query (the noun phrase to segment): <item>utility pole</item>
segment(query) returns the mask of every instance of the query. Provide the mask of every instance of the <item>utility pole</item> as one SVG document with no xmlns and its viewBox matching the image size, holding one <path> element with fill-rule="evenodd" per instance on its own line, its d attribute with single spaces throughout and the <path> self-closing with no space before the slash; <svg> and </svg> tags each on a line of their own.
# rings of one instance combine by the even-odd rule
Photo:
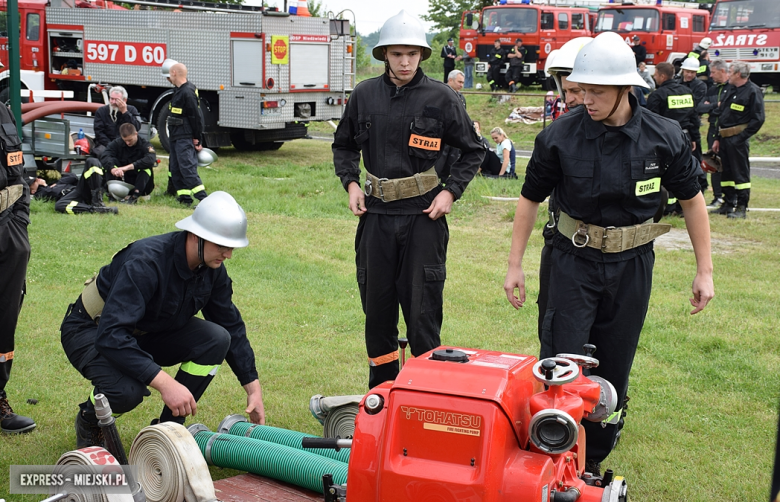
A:
<svg viewBox="0 0 780 502">
<path fill-rule="evenodd" d="M 17 131 L 20 138 L 22 134 L 21 104 L 20 65 L 20 20 L 18 6 L 18 0 L 7 0 L 7 13 L 9 77 L 10 83 L 9 87 L 11 107 L 11 111 L 16 121 Z"/>
</svg>

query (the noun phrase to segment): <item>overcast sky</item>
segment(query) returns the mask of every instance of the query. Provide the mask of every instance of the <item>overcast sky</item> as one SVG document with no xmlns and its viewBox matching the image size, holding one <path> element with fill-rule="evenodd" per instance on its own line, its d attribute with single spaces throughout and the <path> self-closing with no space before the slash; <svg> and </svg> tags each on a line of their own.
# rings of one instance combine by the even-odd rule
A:
<svg viewBox="0 0 780 502">
<path fill-rule="evenodd" d="M 385 20 L 395 15 L 403 9 L 418 17 L 428 13 L 428 0 L 322 0 L 324 9 L 337 13 L 345 9 L 351 9 L 355 15 L 357 28 L 359 33 L 366 35 L 380 29 Z M 284 0 L 267 0 L 270 6 L 276 6 L 282 9 L 284 5 Z M 260 5 L 262 0 L 246 0 L 246 5 Z M 430 30 L 430 23 L 424 23 Z M 292 0 L 288 0 L 289 6 Z"/>
</svg>

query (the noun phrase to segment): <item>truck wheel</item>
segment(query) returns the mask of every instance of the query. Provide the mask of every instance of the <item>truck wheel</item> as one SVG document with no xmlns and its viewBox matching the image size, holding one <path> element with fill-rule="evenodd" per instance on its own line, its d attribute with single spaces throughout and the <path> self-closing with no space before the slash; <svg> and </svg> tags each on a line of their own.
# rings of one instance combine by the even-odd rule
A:
<svg viewBox="0 0 780 502">
<path fill-rule="evenodd" d="M 5 87 L 0 93 L 0 103 L 5 104 L 3 105 L 9 106 L 11 102 L 10 99 L 10 87 Z M 29 97 L 21 97 L 21 103 L 29 103 Z"/>
<path fill-rule="evenodd" d="M 255 145 L 254 149 L 258 151 L 271 151 L 280 149 L 284 142 L 262 142 Z"/>
<path fill-rule="evenodd" d="M 248 141 L 247 141 L 243 132 L 239 131 L 240 132 L 232 132 L 230 135 L 231 141 L 236 150 L 243 151 L 249 151 L 253 150 L 255 145 Z"/>
<path fill-rule="evenodd" d="M 156 123 L 158 134 L 159 139 L 163 148 L 169 153 L 171 151 L 167 125 L 167 119 L 170 114 L 170 112 L 167 107 L 167 102 L 160 110 Z"/>
</svg>

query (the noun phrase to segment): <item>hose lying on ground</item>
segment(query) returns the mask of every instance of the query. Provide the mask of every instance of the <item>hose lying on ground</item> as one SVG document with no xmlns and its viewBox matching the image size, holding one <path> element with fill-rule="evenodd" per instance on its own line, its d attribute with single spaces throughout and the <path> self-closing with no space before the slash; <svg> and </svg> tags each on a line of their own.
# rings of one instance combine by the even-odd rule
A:
<svg viewBox="0 0 780 502">
<path fill-rule="evenodd" d="M 202 431 L 194 433 L 194 438 L 207 462 L 220 467 L 231 468 L 249 472 L 299 486 L 321 493 L 323 492 L 322 478 L 323 474 L 332 474 L 335 483 L 340 484 L 346 483 L 348 468 L 347 464 L 298 449 L 266 441 L 229 434 Z"/>
<path fill-rule="evenodd" d="M 57 462 L 56 466 L 99 466 L 117 469 L 112 472 L 117 472 L 121 467 L 112 454 L 100 446 L 94 446 L 64 453 Z M 87 488 L 69 485 L 55 487 L 57 492 L 67 492 L 68 494 L 63 500 L 67 502 L 133 502 L 133 496 L 129 493 L 115 493 L 109 494 L 96 492 L 106 492 L 98 487 Z M 69 471 L 55 468 L 54 472 L 64 474 Z"/>
<path fill-rule="evenodd" d="M 304 437 L 317 437 L 299 432 L 268 426 L 252 424 L 248 422 L 237 422 L 231 426 L 228 432 L 231 435 L 252 438 L 282 445 L 311 453 L 345 463 L 349 463 L 350 449 L 335 450 L 302 448 L 301 441 Z"/>
</svg>

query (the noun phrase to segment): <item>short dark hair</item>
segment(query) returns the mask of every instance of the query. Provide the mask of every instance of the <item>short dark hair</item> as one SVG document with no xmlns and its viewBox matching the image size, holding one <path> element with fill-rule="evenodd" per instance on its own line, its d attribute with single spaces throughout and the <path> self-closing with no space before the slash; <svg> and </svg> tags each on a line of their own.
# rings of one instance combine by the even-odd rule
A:
<svg viewBox="0 0 780 502">
<path fill-rule="evenodd" d="M 138 133 L 134 125 L 130 123 L 123 123 L 119 129 L 119 133 L 122 138 L 127 138 Z"/>
<path fill-rule="evenodd" d="M 522 43 L 522 39 L 518 38 L 517 38 L 515 42 L 516 43 Z"/>
<path fill-rule="evenodd" d="M 674 76 L 674 67 L 671 63 L 663 62 L 658 64 L 655 68 L 655 72 L 663 75 L 669 79 Z"/>
</svg>

